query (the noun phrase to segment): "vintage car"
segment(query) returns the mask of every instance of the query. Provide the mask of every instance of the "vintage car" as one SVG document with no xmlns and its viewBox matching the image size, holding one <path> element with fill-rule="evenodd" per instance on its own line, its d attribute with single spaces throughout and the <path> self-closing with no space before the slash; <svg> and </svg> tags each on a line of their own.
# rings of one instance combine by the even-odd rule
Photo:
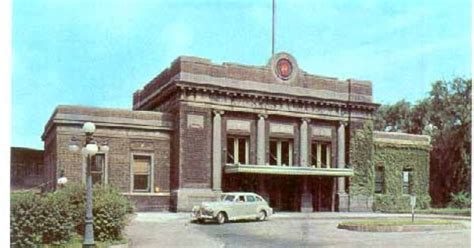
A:
<svg viewBox="0 0 474 248">
<path fill-rule="evenodd" d="M 222 193 L 219 201 L 213 202 L 204 202 L 199 206 L 194 206 L 192 213 L 192 217 L 201 223 L 207 220 L 216 220 L 220 225 L 227 221 L 243 219 L 254 219 L 262 221 L 273 214 L 273 210 L 263 198 L 255 193 L 236 192 Z"/>
</svg>

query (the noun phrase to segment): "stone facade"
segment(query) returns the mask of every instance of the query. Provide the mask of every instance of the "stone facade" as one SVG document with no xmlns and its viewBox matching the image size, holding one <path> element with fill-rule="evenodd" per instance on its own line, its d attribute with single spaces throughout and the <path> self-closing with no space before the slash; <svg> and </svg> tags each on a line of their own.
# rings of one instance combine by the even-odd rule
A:
<svg viewBox="0 0 474 248">
<path fill-rule="evenodd" d="M 216 199 L 221 192 L 238 190 L 258 192 L 267 199 L 276 210 L 307 211 L 348 211 L 350 202 L 347 192 L 347 178 L 354 174 L 351 168 L 347 168 L 349 136 L 353 130 L 362 127 L 364 122 L 370 120 L 378 105 L 372 102 L 372 82 L 352 79 L 345 80 L 308 74 L 298 67 L 295 59 L 287 53 L 280 53 L 271 58 L 267 66 L 250 66 L 225 63 L 219 66 L 206 59 L 191 57 L 180 57 L 144 87 L 133 94 L 133 110 L 123 110 L 66 106 L 59 106 L 46 126 L 43 138 L 45 145 L 45 162 L 49 169 L 48 178 L 55 179 L 62 169 L 72 181 L 84 181 L 84 161 L 80 155 L 70 153 L 67 149 L 71 137 L 82 137 L 80 130 L 82 123 L 91 121 L 97 124 L 96 139 L 109 141 L 110 152 L 105 155 L 106 182 L 119 187 L 123 193 L 133 198 L 140 210 L 160 210 L 189 211 L 193 206 L 203 201 Z M 153 176 L 151 192 L 134 192 L 132 171 L 134 154 L 147 154 L 153 158 Z"/>
</svg>

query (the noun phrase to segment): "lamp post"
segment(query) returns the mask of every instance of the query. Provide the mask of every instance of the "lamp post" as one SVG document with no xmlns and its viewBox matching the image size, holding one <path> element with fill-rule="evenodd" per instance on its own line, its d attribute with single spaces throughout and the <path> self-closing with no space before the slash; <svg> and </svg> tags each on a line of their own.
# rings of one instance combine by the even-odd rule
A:
<svg viewBox="0 0 474 248">
<path fill-rule="evenodd" d="M 85 143 L 81 150 L 81 154 L 85 157 L 87 162 L 86 167 L 86 211 L 85 222 L 83 247 L 95 247 L 94 235 L 93 228 L 93 199 L 92 186 L 91 165 L 91 161 L 94 157 L 99 151 L 108 152 L 109 148 L 106 142 L 103 143 L 99 146 L 93 137 L 96 128 L 94 123 L 90 122 L 83 123 L 82 129 L 86 136 Z M 79 152 L 79 140 L 72 136 L 69 146 L 69 150 L 72 152 Z"/>
</svg>

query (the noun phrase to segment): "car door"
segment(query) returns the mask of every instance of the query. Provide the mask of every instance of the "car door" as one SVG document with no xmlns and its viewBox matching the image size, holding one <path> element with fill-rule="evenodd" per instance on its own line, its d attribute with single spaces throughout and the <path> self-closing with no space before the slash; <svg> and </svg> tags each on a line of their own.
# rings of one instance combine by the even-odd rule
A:
<svg viewBox="0 0 474 248">
<path fill-rule="evenodd" d="M 258 212 L 258 203 L 256 197 L 252 195 L 246 195 L 246 202 L 245 211 L 247 212 L 244 214 L 250 217 L 256 217 Z"/>
<path fill-rule="evenodd" d="M 235 218 L 241 218 L 245 216 L 246 214 L 246 205 L 245 196 L 243 195 L 238 195 L 236 198 L 236 200 L 233 209 L 234 214 Z"/>
</svg>

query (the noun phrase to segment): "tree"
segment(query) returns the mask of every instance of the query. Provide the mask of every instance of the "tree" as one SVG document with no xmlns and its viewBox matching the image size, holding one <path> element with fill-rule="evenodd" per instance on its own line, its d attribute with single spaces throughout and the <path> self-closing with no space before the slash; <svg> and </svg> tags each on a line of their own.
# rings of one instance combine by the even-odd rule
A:
<svg viewBox="0 0 474 248">
<path fill-rule="evenodd" d="M 376 129 L 384 131 L 397 132 L 407 132 L 410 126 L 410 121 L 411 121 L 409 117 L 411 104 L 403 99 L 398 102 L 392 105 L 385 105 L 381 106 L 376 114 Z"/>
</svg>

